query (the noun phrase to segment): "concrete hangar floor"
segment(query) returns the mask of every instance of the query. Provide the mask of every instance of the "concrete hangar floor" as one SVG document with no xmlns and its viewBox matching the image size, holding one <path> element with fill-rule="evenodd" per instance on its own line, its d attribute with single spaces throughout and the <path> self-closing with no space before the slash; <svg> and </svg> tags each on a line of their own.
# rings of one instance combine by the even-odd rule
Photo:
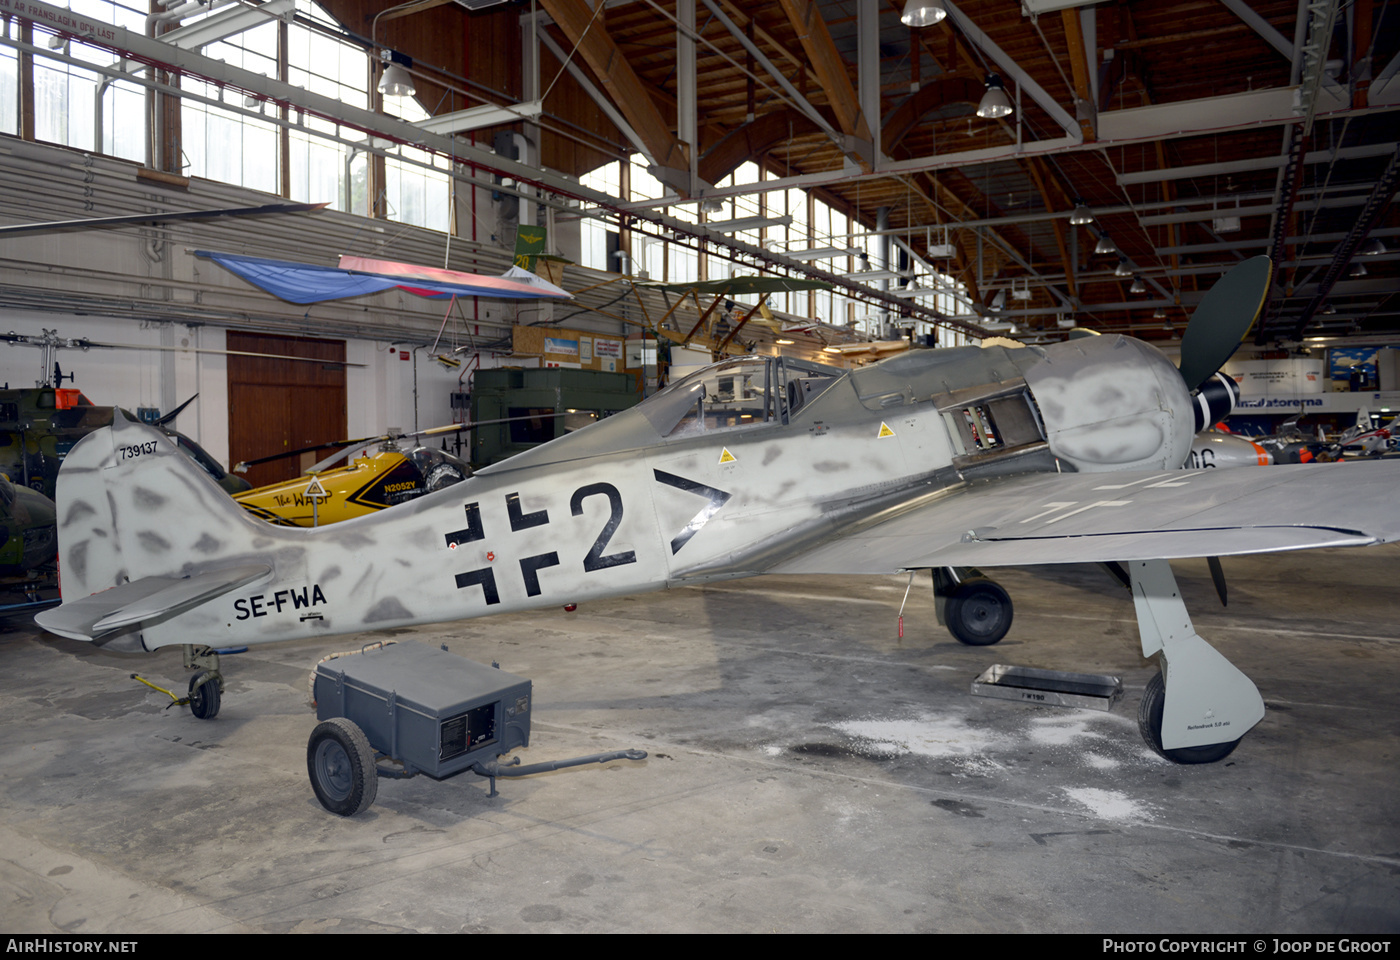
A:
<svg viewBox="0 0 1400 960">
<path fill-rule="evenodd" d="M 536 709 L 526 763 L 630 747 L 649 750 L 646 762 L 617 762 L 500 783 L 496 799 L 477 776 L 381 782 L 375 805 L 355 819 L 331 816 L 315 800 L 306 774 L 307 670 L 325 653 L 357 646 L 381 635 L 276 645 L 227 658 L 223 713 L 206 723 L 129 678 L 132 671 L 184 691 L 180 651 L 121 656 L 43 634 L 22 616 L 5 621 L 0 655 L 0 927 L 12 933 L 491 931 L 972 931 L 1372 933 L 1400 931 L 1400 705 L 1400 626 L 1394 614 L 1400 546 L 1226 559 L 1231 605 L 1219 607 L 1203 560 L 1174 565 L 1199 630 L 1258 683 L 1269 713 L 1228 760 L 1211 766 L 1175 766 L 1150 753 L 1137 734 L 1137 703 L 1154 667 L 1141 659 L 1130 598 L 1091 566 L 992 571 L 1017 603 L 1013 631 L 997 648 L 963 648 L 936 625 L 926 578 L 915 581 L 900 642 L 895 622 L 906 578 L 748 580 L 552 611 L 396 632 L 533 679 Z M 1126 696 L 1108 713 L 970 697 L 969 681 L 993 662 L 1121 675 Z"/>
</svg>

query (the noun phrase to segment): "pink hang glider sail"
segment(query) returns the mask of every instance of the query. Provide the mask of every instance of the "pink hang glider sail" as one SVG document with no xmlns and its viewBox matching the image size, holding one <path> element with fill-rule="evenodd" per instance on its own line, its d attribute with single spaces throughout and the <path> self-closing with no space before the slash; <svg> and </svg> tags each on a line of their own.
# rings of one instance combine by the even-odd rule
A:
<svg viewBox="0 0 1400 960">
<path fill-rule="evenodd" d="M 530 297 L 548 296 L 567 298 L 571 296 L 562 288 L 518 267 L 513 267 L 500 277 L 484 276 L 441 268 L 354 256 L 341 256 L 339 266 L 342 270 L 444 284 L 455 284 L 488 287 L 499 285 L 503 297 L 519 296 L 521 285 L 531 288 Z M 413 291 L 410 284 L 401 284 L 404 288 Z"/>
<path fill-rule="evenodd" d="M 504 276 L 489 276 L 360 258 L 344 258 L 340 268 L 196 250 L 196 256 L 212 260 L 251 283 L 282 299 L 303 304 L 370 294 L 392 289 L 400 289 L 418 296 L 437 299 L 453 297 L 482 296 L 497 299 L 569 299 L 567 291 L 515 267 Z"/>
</svg>

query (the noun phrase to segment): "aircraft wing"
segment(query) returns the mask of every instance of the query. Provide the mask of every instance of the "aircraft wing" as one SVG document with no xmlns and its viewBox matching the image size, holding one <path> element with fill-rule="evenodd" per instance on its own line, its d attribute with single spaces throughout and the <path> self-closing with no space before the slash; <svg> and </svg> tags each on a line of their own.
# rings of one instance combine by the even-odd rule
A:
<svg viewBox="0 0 1400 960">
<path fill-rule="evenodd" d="M 874 573 L 943 566 L 996 566 L 1221 556 L 1334 546 L 1359 546 L 1400 538 L 1400 461 L 1280 466 L 1262 470 L 1180 470 L 1147 474 L 1111 473 L 1036 474 L 971 483 L 927 495 L 838 529 L 821 542 L 767 569 L 773 573 Z"/>
</svg>

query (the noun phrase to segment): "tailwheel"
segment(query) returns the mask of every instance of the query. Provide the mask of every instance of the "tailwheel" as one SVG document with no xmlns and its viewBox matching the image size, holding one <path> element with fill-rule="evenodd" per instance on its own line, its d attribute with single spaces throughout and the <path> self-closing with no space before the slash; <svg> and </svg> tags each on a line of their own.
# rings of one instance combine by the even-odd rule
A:
<svg viewBox="0 0 1400 960">
<path fill-rule="evenodd" d="M 183 648 L 183 659 L 185 668 L 197 671 L 190 677 L 187 700 L 194 718 L 210 720 L 216 717 L 220 709 L 223 682 L 218 653 L 209 647 L 186 644 Z"/>
<path fill-rule="evenodd" d="M 1163 711 L 1165 702 L 1166 688 L 1163 674 L 1159 671 L 1152 678 L 1147 685 L 1140 705 L 1139 716 L 1140 731 L 1144 739 L 1155 752 L 1167 759 L 1179 764 L 1201 764 L 1217 762 L 1232 753 L 1242 738 L 1220 743 L 1173 749 L 1164 749 L 1162 742 Z"/>
<path fill-rule="evenodd" d="M 945 615 L 948 628 L 956 639 L 967 645 L 982 646 L 995 644 L 1007 634 L 1012 623 L 1013 611 L 1012 603 L 1007 592 L 994 581 L 982 577 L 962 581 L 950 593 L 947 600 Z"/>
</svg>

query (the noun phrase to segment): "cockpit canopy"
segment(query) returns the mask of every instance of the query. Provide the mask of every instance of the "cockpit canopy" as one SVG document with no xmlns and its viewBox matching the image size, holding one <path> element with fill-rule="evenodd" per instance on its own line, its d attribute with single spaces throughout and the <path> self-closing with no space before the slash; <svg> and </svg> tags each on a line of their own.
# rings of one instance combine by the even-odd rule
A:
<svg viewBox="0 0 1400 960">
<path fill-rule="evenodd" d="M 845 370 L 779 357 L 743 357 L 728 360 L 700 369 L 671 384 L 636 407 L 663 437 L 680 437 L 771 422 L 787 423 L 790 417 L 835 382 Z"/>
</svg>

